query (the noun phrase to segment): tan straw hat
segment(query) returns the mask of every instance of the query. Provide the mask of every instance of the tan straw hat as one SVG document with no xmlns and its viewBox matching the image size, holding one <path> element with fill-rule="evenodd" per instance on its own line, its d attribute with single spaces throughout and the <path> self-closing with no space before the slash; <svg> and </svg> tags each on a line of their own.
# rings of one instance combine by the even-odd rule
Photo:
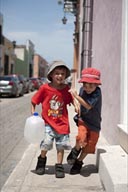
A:
<svg viewBox="0 0 128 192">
<path fill-rule="evenodd" d="M 47 76 L 48 80 L 51 81 L 52 80 L 50 74 L 51 76 L 51 73 L 55 68 L 60 67 L 61 67 L 61 66 L 66 68 L 67 72 L 66 74 L 66 78 L 70 76 L 70 70 L 69 69 L 63 61 L 59 60 L 60 61 L 53 61 L 51 65 L 50 66 Z"/>
</svg>

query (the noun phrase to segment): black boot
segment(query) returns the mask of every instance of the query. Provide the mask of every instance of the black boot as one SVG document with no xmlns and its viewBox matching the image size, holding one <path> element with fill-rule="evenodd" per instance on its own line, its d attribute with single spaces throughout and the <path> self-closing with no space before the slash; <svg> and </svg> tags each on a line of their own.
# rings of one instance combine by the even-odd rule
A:
<svg viewBox="0 0 128 192">
<path fill-rule="evenodd" d="M 75 174 L 79 174 L 83 164 L 83 162 L 81 161 L 76 160 L 70 171 L 70 174 L 75 175 Z"/>
<path fill-rule="evenodd" d="M 41 154 L 38 158 L 38 160 L 36 168 L 35 173 L 39 175 L 43 175 L 45 172 L 45 168 L 47 157 L 43 158 L 42 159 Z"/>
<path fill-rule="evenodd" d="M 55 174 L 56 178 L 64 178 L 65 177 L 64 168 L 62 164 L 55 164 Z"/>
<path fill-rule="evenodd" d="M 76 150 L 76 148 L 72 148 L 72 149 L 67 158 L 67 160 L 68 164 L 73 165 L 75 162 L 77 158 L 80 153 L 81 149 L 80 147 L 80 150 Z"/>
</svg>

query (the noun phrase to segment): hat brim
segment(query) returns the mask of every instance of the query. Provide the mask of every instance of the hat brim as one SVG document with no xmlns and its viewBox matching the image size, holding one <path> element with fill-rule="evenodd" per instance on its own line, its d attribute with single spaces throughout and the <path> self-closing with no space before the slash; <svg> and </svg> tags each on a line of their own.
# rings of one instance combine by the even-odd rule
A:
<svg viewBox="0 0 128 192">
<path fill-rule="evenodd" d="M 82 78 L 77 82 L 82 83 L 86 82 L 89 83 L 94 83 L 100 85 L 101 85 L 101 81 L 98 79 L 89 78 L 83 77 L 85 78 Z"/>
<path fill-rule="evenodd" d="M 70 75 L 70 71 L 68 67 L 64 64 L 60 62 L 61 63 L 54 64 L 52 65 L 47 75 L 47 78 L 50 82 L 52 79 L 51 78 L 51 74 L 55 68 L 60 67 L 65 67 L 66 69 L 66 77 L 67 79 Z"/>
</svg>

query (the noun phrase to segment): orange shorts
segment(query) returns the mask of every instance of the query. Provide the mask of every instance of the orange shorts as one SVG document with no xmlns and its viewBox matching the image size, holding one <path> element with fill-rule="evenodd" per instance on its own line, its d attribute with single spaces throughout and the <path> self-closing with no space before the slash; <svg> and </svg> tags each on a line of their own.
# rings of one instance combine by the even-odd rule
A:
<svg viewBox="0 0 128 192">
<path fill-rule="evenodd" d="M 95 153 L 95 148 L 98 141 L 99 135 L 99 133 L 91 130 L 85 125 L 83 121 L 79 120 L 78 125 L 78 135 L 76 137 L 76 142 L 82 147 L 82 151 L 85 153 Z"/>
</svg>

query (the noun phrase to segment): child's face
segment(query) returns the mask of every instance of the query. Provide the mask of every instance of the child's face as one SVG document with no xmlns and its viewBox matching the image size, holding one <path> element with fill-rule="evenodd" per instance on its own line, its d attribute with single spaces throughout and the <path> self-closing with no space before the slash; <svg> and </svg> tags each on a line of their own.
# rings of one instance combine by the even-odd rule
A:
<svg viewBox="0 0 128 192">
<path fill-rule="evenodd" d="M 87 94 L 90 94 L 95 91 L 95 90 L 97 86 L 98 85 L 94 83 L 90 83 L 84 82 L 83 85 L 83 87 Z"/>
<path fill-rule="evenodd" d="M 51 74 L 52 82 L 58 84 L 58 85 L 64 83 L 64 81 L 66 77 L 66 72 L 67 72 L 66 68 L 60 67 L 56 68 L 55 68 Z"/>
</svg>

